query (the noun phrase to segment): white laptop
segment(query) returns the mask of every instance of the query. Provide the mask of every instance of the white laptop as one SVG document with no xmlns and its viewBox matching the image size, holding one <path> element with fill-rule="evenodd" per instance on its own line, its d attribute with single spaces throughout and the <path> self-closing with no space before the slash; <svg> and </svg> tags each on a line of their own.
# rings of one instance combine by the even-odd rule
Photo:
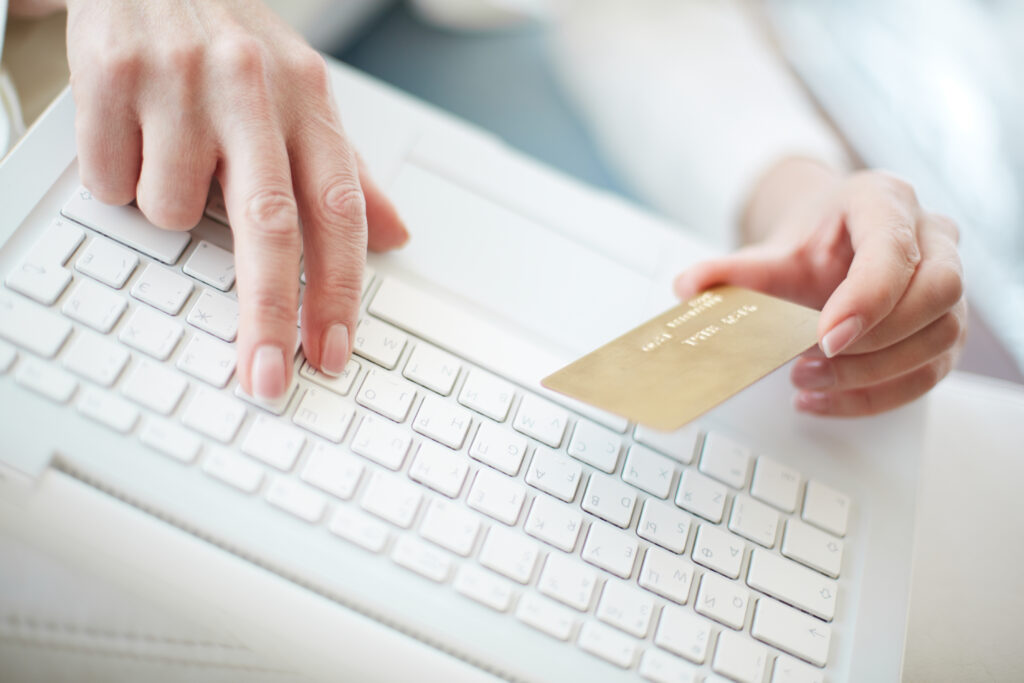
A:
<svg viewBox="0 0 1024 683">
<path fill-rule="evenodd" d="M 593 681 L 892 681 L 900 676 L 907 610 L 923 412 L 919 404 L 874 419 L 832 420 L 796 415 L 784 368 L 676 434 L 658 434 L 545 391 L 539 378 L 673 304 L 671 277 L 710 252 L 678 229 L 534 163 L 470 126 L 335 63 L 334 83 L 348 131 L 408 223 L 413 238 L 400 252 L 370 257 L 354 359 L 341 379 L 325 379 L 299 360 L 287 401 L 257 406 L 235 391 L 233 337 L 234 292 L 221 250 L 232 246 L 215 201 L 193 233 L 158 232 L 133 207 L 105 208 L 79 186 L 73 135 L 73 103 L 66 92 L 0 168 L 0 507 L 5 525 L 60 526 L 85 563 L 106 561 L 186 613 L 209 616 L 310 679 Z"/>
</svg>

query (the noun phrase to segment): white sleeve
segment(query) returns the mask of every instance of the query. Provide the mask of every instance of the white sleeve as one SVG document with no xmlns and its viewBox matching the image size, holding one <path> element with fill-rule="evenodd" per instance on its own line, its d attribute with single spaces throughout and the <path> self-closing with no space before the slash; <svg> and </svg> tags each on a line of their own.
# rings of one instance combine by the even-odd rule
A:
<svg viewBox="0 0 1024 683">
<path fill-rule="evenodd" d="M 842 168 L 849 164 L 841 144 L 763 34 L 736 2 L 633 0 L 629 2 L 581 2 L 555 25 L 553 47 L 560 75 L 610 165 L 637 196 L 722 247 L 736 243 L 738 217 L 756 180 L 772 163 L 789 154 L 811 157 Z"/>
</svg>

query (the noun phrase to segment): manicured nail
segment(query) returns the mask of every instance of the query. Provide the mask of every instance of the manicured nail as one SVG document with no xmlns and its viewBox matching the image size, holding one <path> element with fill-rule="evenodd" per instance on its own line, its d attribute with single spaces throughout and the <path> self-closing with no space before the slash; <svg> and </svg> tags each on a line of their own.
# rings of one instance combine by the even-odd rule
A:
<svg viewBox="0 0 1024 683">
<path fill-rule="evenodd" d="M 349 351 L 349 332 L 346 325 L 339 323 L 335 323 L 328 328 L 323 337 L 321 357 L 321 371 L 327 375 L 336 377 L 340 375 L 344 369 Z"/>
<path fill-rule="evenodd" d="M 254 354 L 253 358 L 251 379 L 252 379 L 253 396 L 263 400 L 272 400 L 283 394 L 286 388 L 285 369 L 285 359 L 282 350 L 278 347 L 268 344 L 258 348 Z"/>
<path fill-rule="evenodd" d="M 808 390 L 817 390 L 830 388 L 836 384 L 836 378 L 833 365 L 825 359 L 806 359 L 798 361 L 794 366 L 791 376 L 792 381 L 797 388 Z"/>
<path fill-rule="evenodd" d="M 803 391 L 798 393 L 794 399 L 794 406 L 800 411 L 816 413 L 824 413 L 828 411 L 830 400 L 829 394 L 824 392 L 807 391 Z"/>
<path fill-rule="evenodd" d="M 851 344 L 859 335 L 863 328 L 863 324 L 861 320 L 858 316 L 851 316 L 833 327 L 821 340 L 821 347 L 827 357 L 831 358 L 841 352 Z"/>
</svg>

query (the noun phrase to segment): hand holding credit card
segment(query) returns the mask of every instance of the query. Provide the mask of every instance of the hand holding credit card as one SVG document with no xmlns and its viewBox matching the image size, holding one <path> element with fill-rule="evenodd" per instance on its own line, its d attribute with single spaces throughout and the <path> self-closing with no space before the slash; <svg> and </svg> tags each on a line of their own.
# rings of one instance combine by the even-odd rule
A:
<svg viewBox="0 0 1024 683">
<path fill-rule="evenodd" d="M 817 311 L 771 296 L 734 286 L 719 285 L 671 309 L 541 380 L 545 387 L 652 428 L 668 432 L 677 429 L 816 344 Z"/>
</svg>

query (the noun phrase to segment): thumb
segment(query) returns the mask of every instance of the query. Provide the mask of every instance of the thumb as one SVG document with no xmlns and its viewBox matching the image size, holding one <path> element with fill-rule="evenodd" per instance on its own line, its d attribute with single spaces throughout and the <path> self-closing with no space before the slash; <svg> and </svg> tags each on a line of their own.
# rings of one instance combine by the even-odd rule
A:
<svg viewBox="0 0 1024 683">
<path fill-rule="evenodd" d="M 742 249 L 731 255 L 699 263 L 677 276 L 674 285 L 675 292 L 680 298 L 687 299 L 715 285 L 730 284 L 748 288 L 772 295 L 800 302 L 808 296 L 807 275 L 790 252 L 777 247 L 757 245 Z"/>
</svg>

